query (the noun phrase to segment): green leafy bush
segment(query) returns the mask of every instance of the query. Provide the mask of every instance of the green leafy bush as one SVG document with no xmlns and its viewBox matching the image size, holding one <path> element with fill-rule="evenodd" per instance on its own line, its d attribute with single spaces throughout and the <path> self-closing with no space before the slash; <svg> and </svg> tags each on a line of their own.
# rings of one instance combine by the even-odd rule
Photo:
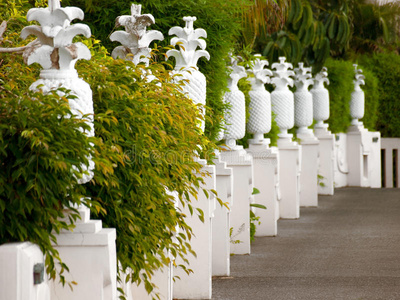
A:
<svg viewBox="0 0 400 300">
<path fill-rule="evenodd" d="M 398 98 L 400 94 L 400 88 L 398 83 L 400 82 L 400 56 L 394 53 L 381 53 L 371 56 L 364 55 L 359 58 L 360 64 L 364 70 L 370 70 L 379 80 L 379 84 L 377 89 L 379 93 L 379 98 L 378 111 L 375 115 L 376 120 L 376 129 L 381 132 L 383 137 L 400 137 L 400 121 L 399 117 L 400 105 Z"/>
<path fill-rule="evenodd" d="M 226 90 L 227 78 L 226 62 L 230 51 L 235 47 L 236 38 L 239 33 L 241 20 L 239 13 L 244 6 L 251 2 L 247 0 L 239 1 L 211 0 L 200 1 L 194 0 L 175 0 L 171 1 L 149 0 L 134 1 L 142 6 L 142 13 L 151 13 L 155 18 L 156 24 L 151 26 L 151 29 L 159 30 L 165 35 L 165 41 L 157 43 L 163 46 L 169 45 L 168 31 L 172 26 L 184 26 L 182 19 L 185 16 L 196 16 L 195 28 L 204 28 L 207 32 L 207 50 L 210 54 L 210 61 L 200 60 L 198 64 L 201 72 L 205 74 L 207 81 L 207 105 L 206 134 L 211 140 L 215 139 L 219 131 L 226 106 L 222 102 L 222 98 Z M 93 35 L 105 45 L 109 52 L 118 44 L 109 42 L 109 35 L 114 30 L 116 17 L 125 14 L 130 14 L 130 3 L 113 0 L 109 1 L 91 0 L 63 0 L 63 6 L 71 5 L 80 7 L 85 10 L 85 22 L 91 27 Z"/>
</svg>

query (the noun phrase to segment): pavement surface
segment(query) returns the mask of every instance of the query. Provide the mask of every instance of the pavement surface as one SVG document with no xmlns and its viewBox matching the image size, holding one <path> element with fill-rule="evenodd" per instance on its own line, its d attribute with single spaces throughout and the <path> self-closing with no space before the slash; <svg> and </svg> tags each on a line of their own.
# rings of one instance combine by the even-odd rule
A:
<svg viewBox="0 0 400 300">
<path fill-rule="evenodd" d="M 400 189 L 336 188 L 334 196 L 319 196 L 319 208 L 301 208 L 301 216 L 299 220 L 278 220 L 278 237 L 259 237 L 252 243 L 252 255 L 235 255 L 231 257 L 231 277 L 213 278 L 213 300 L 315 300 L 400 300 Z"/>
</svg>

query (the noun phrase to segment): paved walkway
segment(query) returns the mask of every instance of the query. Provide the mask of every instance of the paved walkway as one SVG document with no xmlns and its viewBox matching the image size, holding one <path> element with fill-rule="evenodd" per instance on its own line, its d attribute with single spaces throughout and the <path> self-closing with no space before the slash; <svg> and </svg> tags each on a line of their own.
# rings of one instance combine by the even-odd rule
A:
<svg viewBox="0 0 400 300">
<path fill-rule="evenodd" d="M 252 245 L 252 254 L 243 256 L 237 255 L 231 257 L 231 277 L 213 279 L 213 300 L 287 300 L 291 299 L 302 300 L 378 300 L 400 300 L 400 189 L 378 189 L 344 188 L 335 190 L 335 196 L 319 196 L 319 208 L 302 208 L 300 220 L 279 220 L 278 225 L 278 237 L 257 238 Z"/>
</svg>

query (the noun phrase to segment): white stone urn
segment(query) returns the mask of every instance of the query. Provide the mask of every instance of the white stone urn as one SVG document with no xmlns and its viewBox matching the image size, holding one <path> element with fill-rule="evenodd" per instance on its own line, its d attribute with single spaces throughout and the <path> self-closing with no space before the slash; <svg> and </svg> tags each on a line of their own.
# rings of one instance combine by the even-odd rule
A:
<svg viewBox="0 0 400 300">
<path fill-rule="evenodd" d="M 299 63 L 299 67 L 294 69 L 295 73 L 295 82 L 296 90 L 294 94 L 295 110 L 295 125 L 298 127 L 297 132 L 298 134 L 310 133 L 310 129 L 307 128 L 312 125 L 313 121 L 313 100 L 312 95 L 308 89 L 313 83 L 311 71 L 311 67 L 306 68 L 303 63 Z"/>
<path fill-rule="evenodd" d="M 360 85 L 365 85 L 365 80 L 364 82 L 365 77 L 362 73 L 362 70 L 357 68 L 358 64 L 354 64 L 355 70 L 354 90 L 351 95 L 350 108 L 350 114 L 352 119 L 351 124 L 356 126 L 359 125 L 363 125 L 361 124 L 363 123 L 358 120 L 364 117 L 364 113 L 365 97 L 364 92 L 361 88 Z"/>
<path fill-rule="evenodd" d="M 313 117 L 316 122 L 314 128 L 325 128 L 329 126 L 323 122 L 330 118 L 329 117 L 330 113 L 329 108 L 329 91 L 325 88 L 324 83 L 330 84 L 329 83 L 327 68 L 323 67 L 321 71 L 315 75 L 314 82 L 313 86 L 310 92 L 312 93 L 313 99 Z"/>
<path fill-rule="evenodd" d="M 176 61 L 174 72 L 182 75 L 177 79 L 186 81 L 183 87 L 183 93 L 193 100 L 193 104 L 200 104 L 204 107 L 206 103 L 206 78 L 199 70 L 197 66 L 197 62 L 202 56 L 209 60 L 210 58 L 209 53 L 205 50 L 206 46 L 206 42 L 203 38 L 207 38 L 207 34 L 205 30 L 200 28 L 194 29 L 193 26 L 194 21 L 196 21 L 197 17 L 184 17 L 183 19 L 186 24 L 184 28 L 176 26 L 171 28 L 169 31 L 169 35 L 177 35 L 171 39 L 171 45 L 179 46 L 179 50 L 173 49 L 166 52 L 167 58 L 171 57 L 175 57 Z M 205 123 L 204 118 L 200 123 L 200 127 L 204 132 Z M 204 116 L 205 112 L 203 108 L 201 112 L 203 116 Z M 200 50 L 196 49 L 200 46 Z"/>
<path fill-rule="evenodd" d="M 292 71 L 293 67 L 291 63 L 285 62 L 286 58 L 284 57 L 279 57 L 280 62 L 272 64 L 273 74 L 272 82 L 275 86 L 275 90 L 271 93 L 271 97 L 272 111 L 276 114 L 276 119 L 277 124 L 280 129 L 280 133 L 277 135 L 281 138 L 290 138 L 293 136 L 286 131 L 294 126 L 294 97 L 293 93 L 289 90 L 288 86 L 293 86 L 293 80 L 294 72 Z"/>
<path fill-rule="evenodd" d="M 154 30 L 147 31 L 147 27 L 155 23 L 154 17 L 150 14 L 141 14 L 141 5 L 131 4 L 131 15 L 127 15 L 119 16 L 116 20 L 116 27 L 124 26 L 125 31 L 116 31 L 111 34 L 110 39 L 112 41 L 116 41 L 122 44 L 122 46 L 117 46 L 112 52 L 112 57 L 115 59 L 119 58 L 123 59 L 130 60 L 136 65 L 141 62 L 148 66 L 151 52 L 151 48 L 148 47 L 153 40 L 163 40 L 164 36 L 160 31 Z"/>
<path fill-rule="evenodd" d="M 237 84 L 240 79 L 247 76 L 246 70 L 243 66 L 239 66 L 237 58 L 232 58 L 232 66 L 229 67 L 231 70 L 228 81 L 228 87 L 229 91 L 225 93 L 224 97 L 224 101 L 230 105 L 229 109 L 225 112 L 225 121 L 226 127 L 224 135 L 225 144 L 227 145 L 229 149 L 234 150 L 238 148 L 236 144 L 236 140 L 244 137 L 245 135 L 246 112 L 245 103 L 245 97 L 242 91 L 240 91 Z"/>
<path fill-rule="evenodd" d="M 250 76 L 248 80 L 250 81 L 252 88 L 249 93 L 250 98 L 249 111 L 249 118 L 247 124 L 247 131 L 253 134 L 253 139 L 248 141 L 251 143 L 264 140 L 264 133 L 268 133 L 271 129 L 271 98 L 270 93 L 266 90 L 264 85 L 271 82 L 270 76 L 274 75 L 270 70 L 265 68 L 269 64 L 267 60 L 262 60 L 260 54 L 257 54 L 253 66 L 249 69 L 247 71 Z"/>
<path fill-rule="evenodd" d="M 73 43 L 73 38 L 77 35 L 81 34 L 88 38 L 92 35 L 90 29 L 87 25 L 77 23 L 70 25 L 71 21 L 78 19 L 82 20 L 84 16 L 83 11 L 76 7 L 69 7 L 61 8 L 59 0 L 49 0 L 48 7 L 44 8 L 33 8 L 28 11 L 27 16 L 27 21 L 37 21 L 40 25 L 31 25 L 24 28 L 21 32 L 21 38 L 25 39 L 30 35 L 36 35 L 41 44 L 33 49 L 28 49 L 24 54 L 25 62 L 29 65 L 36 62 L 40 64 L 43 69 L 40 74 L 40 79 L 35 82 L 31 85 L 30 89 L 35 90 L 41 90 L 45 93 L 58 88 L 63 87 L 70 90 L 77 98 L 69 100 L 70 108 L 73 114 L 79 116 L 88 115 L 85 117 L 91 129 L 85 133 L 89 136 L 94 136 L 92 92 L 88 84 L 79 78 L 74 66 L 78 59 L 90 59 L 91 55 L 89 50 L 83 43 Z M 90 160 L 89 168 L 78 181 L 83 184 L 90 181 L 93 176 L 94 162 Z"/>
</svg>

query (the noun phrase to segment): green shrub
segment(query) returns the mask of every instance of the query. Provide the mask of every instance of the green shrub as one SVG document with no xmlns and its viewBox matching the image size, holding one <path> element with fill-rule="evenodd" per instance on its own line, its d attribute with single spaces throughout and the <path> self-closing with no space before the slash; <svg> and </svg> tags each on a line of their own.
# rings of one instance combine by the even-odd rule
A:
<svg viewBox="0 0 400 300">
<path fill-rule="evenodd" d="M 379 80 L 378 90 L 379 92 L 379 98 L 378 111 L 375 115 L 377 122 L 376 129 L 381 132 L 382 137 L 400 137 L 400 120 L 399 116 L 400 106 L 400 101 L 398 100 L 400 93 L 400 88 L 398 83 L 400 82 L 400 56 L 393 53 L 381 53 L 371 56 L 364 55 L 359 58 L 359 62 L 363 69 L 371 71 Z"/>
<path fill-rule="evenodd" d="M 196 16 L 195 28 L 204 28 L 207 32 L 207 50 L 210 54 L 210 61 L 200 60 L 199 64 L 200 71 L 204 73 L 207 79 L 207 109 L 206 130 L 205 134 L 213 141 L 217 136 L 224 113 L 225 106 L 222 102 L 222 98 L 226 90 L 227 78 L 226 62 L 230 51 L 235 47 L 236 37 L 239 33 L 241 20 L 239 14 L 243 6 L 249 4 L 249 0 L 239 1 L 211 0 L 200 1 L 194 0 L 174 0 L 170 1 L 150 0 L 134 1 L 142 5 L 142 13 L 151 13 L 155 18 L 156 24 L 152 25 L 149 29 L 159 30 L 164 34 L 165 40 L 157 43 L 163 46 L 168 45 L 170 38 L 167 33 L 172 26 L 184 26 L 183 16 Z M 130 14 L 130 3 L 116 0 L 105 1 L 95 0 L 63 0 L 63 6 L 71 5 L 80 7 L 85 10 L 85 22 L 91 27 L 93 35 L 105 45 L 109 52 L 118 44 L 109 42 L 109 35 L 114 30 L 116 17 L 125 14 Z"/>
</svg>

